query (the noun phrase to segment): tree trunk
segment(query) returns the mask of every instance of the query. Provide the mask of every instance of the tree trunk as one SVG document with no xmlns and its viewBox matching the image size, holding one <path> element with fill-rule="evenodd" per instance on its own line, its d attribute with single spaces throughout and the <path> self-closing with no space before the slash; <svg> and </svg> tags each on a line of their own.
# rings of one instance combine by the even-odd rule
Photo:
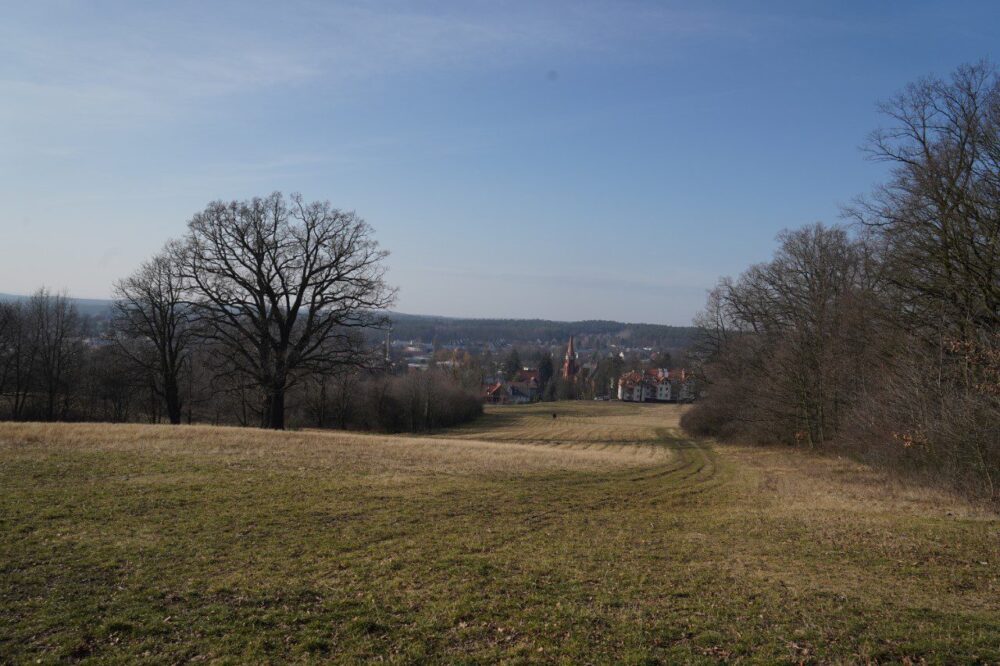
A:
<svg viewBox="0 0 1000 666">
<path fill-rule="evenodd" d="M 55 405 L 56 393 L 54 388 L 50 385 L 47 392 L 47 406 L 46 411 L 47 417 L 47 421 L 55 421 Z"/>
<path fill-rule="evenodd" d="M 325 428 L 325 422 L 327 399 L 326 380 L 321 380 L 320 385 L 319 406 L 317 418 L 319 428 Z"/>
<path fill-rule="evenodd" d="M 167 413 L 170 424 L 177 425 L 181 424 L 182 414 L 182 402 L 180 396 L 180 392 L 175 378 L 164 377 L 164 400 L 166 404 Z"/>
<path fill-rule="evenodd" d="M 285 387 L 273 387 L 267 402 L 267 414 L 266 427 L 270 429 L 281 430 L 285 430 Z"/>
</svg>

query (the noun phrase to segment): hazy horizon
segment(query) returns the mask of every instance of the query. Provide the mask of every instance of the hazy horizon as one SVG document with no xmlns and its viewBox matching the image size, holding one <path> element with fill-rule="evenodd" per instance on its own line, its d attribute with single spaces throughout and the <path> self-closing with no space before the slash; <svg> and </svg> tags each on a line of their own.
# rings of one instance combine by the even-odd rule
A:
<svg viewBox="0 0 1000 666">
<path fill-rule="evenodd" d="M 472 320 L 527 321 L 541 320 L 556 323 L 570 323 L 588 321 L 609 321 L 629 325 L 655 325 L 684 327 L 688 325 L 679 325 L 657 324 L 653 322 L 640 321 L 588 319 L 562 320 L 537 317 L 473 317 L 455 316 L 424 312 L 406 312 L 393 308 L 389 312 L 394 315 L 401 315 L 405 317 L 419 317 L 461 320 L 465 319 Z M 65 290 L 56 290 L 59 294 L 64 294 L 72 300 L 91 304 L 106 303 L 110 306 L 114 300 L 110 298 L 97 298 L 77 297 Z M 31 293 L 14 294 L 6 292 L 0 292 L 0 300 L 7 299 L 27 299 L 31 297 Z"/>
<path fill-rule="evenodd" d="M 171 4 L 103 3 L 100 7 L 42 2 L 8 7 L 0 32 L 0 190 L 6 198 L 0 259 L 0 292 L 27 294 L 44 285 L 80 298 L 109 298 L 112 284 L 185 229 L 186 221 L 209 202 L 293 191 L 361 214 L 391 254 L 389 280 L 401 289 L 395 311 L 452 317 L 590 319 L 687 325 L 720 275 L 733 275 L 771 255 L 777 231 L 819 221 L 836 223 L 840 207 L 884 178 L 884 166 L 865 161 L 859 147 L 880 121 L 875 105 L 924 75 L 946 75 L 960 63 L 994 57 L 1000 6 L 994 3 L 641 3 L 401 3 Z"/>
</svg>

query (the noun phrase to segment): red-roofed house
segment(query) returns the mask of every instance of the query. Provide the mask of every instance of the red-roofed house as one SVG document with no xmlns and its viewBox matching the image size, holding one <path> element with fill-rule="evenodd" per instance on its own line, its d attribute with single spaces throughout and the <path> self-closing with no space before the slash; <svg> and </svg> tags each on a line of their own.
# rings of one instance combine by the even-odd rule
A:
<svg viewBox="0 0 1000 666">
<path fill-rule="evenodd" d="M 486 386 L 484 393 L 484 401 L 489 404 L 521 404 L 531 402 L 532 398 L 530 387 L 526 383 L 516 382 L 508 382 L 500 381 Z"/>
</svg>

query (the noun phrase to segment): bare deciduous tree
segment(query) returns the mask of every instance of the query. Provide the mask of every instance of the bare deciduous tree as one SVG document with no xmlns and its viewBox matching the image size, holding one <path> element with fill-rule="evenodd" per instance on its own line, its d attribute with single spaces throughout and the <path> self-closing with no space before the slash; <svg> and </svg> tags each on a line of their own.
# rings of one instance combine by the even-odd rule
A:
<svg viewBox="0 0 1000 666">
<path fill-rule="evenodd" d="M 18 306 L 14 303 L 0 302 L 0 396 L 5 395 L 16 359 L 15 354 L 15 343 L 20 314 Z"/>
<path fill-rule="evenodd" d="M 901 304 L 891 321 L 904 338 L 875 398 L 860 413 L 860 421 L 881 424 L 866 435 L 873 441 L 885 430 L 904 444 L 894 452 L 907 464 L 918 465 L 948 478 L 961 488 L 984 487 L 989 495 L 1000 502 L 1000 401 L 982 388 L 996 382 L 988 359 L 1000 357 L 1000 76 L 994 66 L 983 62 L 959 67 L 949 79 L 927 78 L 912 84 L 880 107 L 889 125 L 873 133 L 868 147 L 872 157 L 892 165 L 892 178 L 849 212 L 868 229 L 882 254 L 891 288 L 890 299 Z"/>
<path fill-rule="evenodd" d="M 265 394 L 263 426 L 284 429 L 286 392 L 305 371 L 329 370 L 337 366 L 363 364 L 364 358 L 359 331 L 386 324 L 382 311 L 393 303 L 395 293 L 384 281 L 386 251 L 380 250 L 369 225 L 353 213 L 335 209 L 327 202 L 306 203 L 298 194 L 287 199 L 278 192 L 264 198 L 211 204 L 193 218 L 180 255 L 185 275 L 191 282 L 195 312 L 208 329 L 206 334 L 223 348 L 232 367 L 254 378 Z"/>
<path fill-rule="evenodd" d="M 729 402 L 733 417 L 779 438 L 798 439 L 809 446 L 823 444 L 833 436 L 852 389 L 868 369 L 860 350 L 873 348 L 865 343 L 874 335 L 875 314 L 879 305 L 872 299 L 877 273 L 862 243 L 851 240 L 844 229 L 814 225 L 779 235 L 780 247 L 772 261 L 751 267 L 736 280 L 724 279 L 710 295 L 708 307 L 698 319 L 705 331 L 705 345 L 714 365 L 708 371 L 708 378 L 738 383 Z"/>
<path fill-rule="evenodd" d="M 28 309 L 24 303 L 17 302 L 6 305 L 4 309 L 5 315 L 2 367 L 3 377 L 2 394 L 8 397 L 10 416 L 18 420 L 23 419 L 35 378 L 35 369 L 37 357 L 37 338 L 31 325 Z"/>
<path fill-rule="evenodd" d="M 892 164 L 892 178 L 847 213 L 874 230 L 886 248 L 887 276 L 898 288 L 896 296 L 906 302 L 907 328 L 918 324 L 932 339 L 943 334 L 969 341 L 1000 328 L 1000 79 L 992 65 L 982 62 L 958 68 L 950 80 L 931 78 L 918 81 L 879 107 L 891 123 L 873 133 L 867 148 L 872 158 Z"/>
<path fill-rule="evenodd" d="M 115 325 L 120 349 L 154 377 L 153 388 L 163 399 L 170 424 L 180 424 L 184 400 L 181 391 L 181 375 L 194 334 L 190 306 L 186 303 L 187 286 L 177 261 L 178 249 L 174 243 L 140 266 L 138 270 L 115 285 Z"/>
<path fill-rule="evenodd" d="M 687 425 L 702 431 L 767 440 L 779 437 L 816 445 L 832 445 L 855 451 L 860 457 L 910 471 L 977 496 L 1000 500 L 1000 302 L 1000 77 L 988 63 L 960 67 L 949 80 L 930 78 L 919 81 L 880 107 L 890 124 L 871 135 L 870 155 L 893 166 L 890 180 L 846 212 L 857 221 L 858 237 L 849 241 L 843 231 L 809 228 L 785 234 L 773 261 L 750 268 L 737 281 L 723 280 L 713 292 L 698 323 L 703 327 L 709 398 L 685 417 Z"/>
<path fill-rule="evenodd" d="M 80 352 L 79 344 L 80 320 L 75 307 L 65 295 L 52 293 L 43 288 L 32 296 L 28 306 L 33 345 L 36 351 L 38 384 L 45 397 L 44 415 L 49 421 L 57 418 L 57 401 L 60 396 L 66 397 L 65 382 Z"/>
</svg>

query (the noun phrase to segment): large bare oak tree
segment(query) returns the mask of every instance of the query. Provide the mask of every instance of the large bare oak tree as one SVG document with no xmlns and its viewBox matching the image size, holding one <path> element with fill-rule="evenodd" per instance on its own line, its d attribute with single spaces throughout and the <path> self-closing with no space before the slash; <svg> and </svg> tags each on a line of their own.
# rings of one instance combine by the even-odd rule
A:
<svg viewBox="0 0 1000 666">
<path fill-rule="evenodd" d="M 296 193 L 287 198 L 276 192 L 265 198 L 227 202 L 214 202 L 193 217 L 178 256 L 186 277 L 191 281 L 192 305 L 200 324 L 226 359 L 228 366 L 254 378 L 265 395 L 262 427 L 284 429 L 286 391 L 307 371 L 328 371 L 338 366 L 363 364 L 365 360 L 360 330 L 385 325 L 384 310 L 394 302 L 395 292 L 385 281 L 385 253 L 374 239 L 371 227 L 354 213 L 334 209 L 329 202 L 306 202 Z"/>
</svg>

